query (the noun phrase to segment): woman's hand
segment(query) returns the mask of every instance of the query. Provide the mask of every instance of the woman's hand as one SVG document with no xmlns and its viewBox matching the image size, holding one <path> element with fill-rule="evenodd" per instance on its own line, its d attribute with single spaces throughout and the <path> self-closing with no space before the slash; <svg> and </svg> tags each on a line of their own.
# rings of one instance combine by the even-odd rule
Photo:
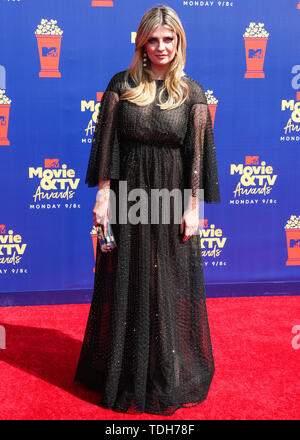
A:
<svg viewBox="0 0 300 440">
<path fill-rule="evenodd" d="M 105 236 L 107 233 L 107 220 L 109 217 L 108 213 L 109 209 L 108 204 L 101 202 L 96 201 L 92 213 L 93 211 L 93 222 L 95 226 L 96 227 L 102 224 L 103 226 Z"/>
<path fill-rule="evenodd" d="M 95 226 L 96 227 L 100 225 L 101 224 L 103 225 L 103 229 L 104 235 L 106 235 L 108 231 L 108 226 L 107 222 L 110 217 L 109 191 L 105 190 L 99 190 L 97 194 L 96 202 L 93 209 L 93 222 Z"/>
<path fill-rule="evenodd" d="M 183 234 L 184 232 L 183 242 L 185 242 L 193 235 L 197 232 L 199 225 L 199 200 L 196 198 L 192 197 L 189 202 L 188 206 L 182 217 L 182 221 L 180 227 L 180 233 Z"/>
</svg>

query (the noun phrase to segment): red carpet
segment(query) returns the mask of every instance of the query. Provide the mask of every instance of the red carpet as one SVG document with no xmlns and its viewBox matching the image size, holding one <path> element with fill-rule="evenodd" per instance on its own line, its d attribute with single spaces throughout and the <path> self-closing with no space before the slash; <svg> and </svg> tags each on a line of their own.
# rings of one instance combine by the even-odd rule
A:
<svg viewBox="0 0 300 440">
<path fill-rule="evenodd" d="M 300 296 L 279 296 L 275 297 L 214 298 L 207 299 L 207 304 L 216 369 L 207 400 L 198 406 L 178 410 L 172 417 L 144 415 L 139 416 L 127 415 L 100 408 L 96 405 L 97 394 L 86 390 L 79 384 L 74 384 L 73 379 L 90 304 L 76 305 L 8 307 L 0 308 L 0 324 L 6 328 L 6 349 L 0 349 L 0 419 L 5 420 L 35 420 L 39 419 L 72 420 L 80 419 L 175 420 L 215 419 L 248 420 L 262 419 L 266 420 L 291 419 L 300 419 L 300 396 L 299 392 L 300 376 L 300 341 L 292 331 L 293 326 L 300 325 Z"/>
</svg>

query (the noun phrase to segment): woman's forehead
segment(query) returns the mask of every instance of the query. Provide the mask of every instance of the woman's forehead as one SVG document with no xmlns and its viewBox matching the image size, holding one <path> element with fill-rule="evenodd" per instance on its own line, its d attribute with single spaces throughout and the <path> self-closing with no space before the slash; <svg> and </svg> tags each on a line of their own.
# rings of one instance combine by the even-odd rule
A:
<svg viewBox="0 0 300 440">
<path fill-rule="evenodd" d="M 153 37 L 157 37 L 161 35 L 161 34 L 166 35 L 172 35 L 172 37 L 175 33 L 172 28 L 167 25 L 161 25 L 157 27 L 151 32 L 151 34 Z"/>
</svg>

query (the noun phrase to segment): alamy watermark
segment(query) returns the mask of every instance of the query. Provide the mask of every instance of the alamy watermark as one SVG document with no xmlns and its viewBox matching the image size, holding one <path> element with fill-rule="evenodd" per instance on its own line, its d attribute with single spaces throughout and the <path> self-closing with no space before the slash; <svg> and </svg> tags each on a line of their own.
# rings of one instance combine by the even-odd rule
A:
<svg viewBox="0 0 300 440">
<path fill-rule="evenodd" d="M 146 224 L 150 223 L 153 224 L 169 224 L 172 217 L 172 223 L 177 224 L 181 224 L 182 220 L 183 211 L 188 210 L 196 209 L 200 218 L 204 218 L 204 203 L 198 203 L 204 200 L 204 189 L 184 189 L 174 188 L 170 190 L 166 188 L 158 189 L 154 189 L 134 188 L 128 192 L 127 187 L 127 181 L 119 181 L 118 205 L 119 209 L 119 215 L 118 222 L 121 224 L 129 223 L 135 225 L 139 223 Z M 110 223 L 116 223 L 117 196 L 112 188 L 102 188 L 98 191 L 96 201 L 103 201 L 109 199 L 110 215 Z"/>
</svg>

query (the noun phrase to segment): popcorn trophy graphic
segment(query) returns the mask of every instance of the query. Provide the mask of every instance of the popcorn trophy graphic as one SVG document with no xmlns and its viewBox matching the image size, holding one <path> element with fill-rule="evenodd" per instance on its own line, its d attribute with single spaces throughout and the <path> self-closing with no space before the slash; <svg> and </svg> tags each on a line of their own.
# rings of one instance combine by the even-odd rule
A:
<svg viewBox="0 0 300 440">
<path fill-rule="evenodd" d="M 92 0 L 92 6 L 99 7 L 112 7 L 113 5 L 113 1 L 111 0 Z"/>
<path fill-rule="evenodd" d="M 263 71 L 263 67 L 267 43 L 269 34 L 264 28 L 264 23 L 257 23 L 251 22 L 249 26 L 243 35 L 245 43 L 245 47 L 247 70 L 243 77 L 247 78 L 265 78 L 265 75 Z"/>
<path fill-rule="evenodd" d="M 96 260 L 97 243 L 98 236 L 97 231 L 97 229 L 94 225 L 93 228 L 90 233 L 92 240 L 94 256 L 94 260 Z M 93 271 L 95 272 L 95 267 L 94 265 Z"/>
<path fill-rule="evenodd" d="M 9 116 L 11 100 L 7 97 L 5 93 L 5 89 L 0 89 L 0 145 L 10 145 L 10 142 L 7 137 L 8 128 Z"/>
<path fill-rule="evenodd" d="M 214 128 L 214 124 L 216 111 L 218 101 L 213 95 L 213 90 L 208 90 L 205 93 L 206 96 L 212 122 L 212 128 Z"/>
<path fill-rule="evenodd" d="M 287 244 L 288 258 L 285 264 L 289 266 L 290 265 L 300 265 L 300 216 L 291 215 L 290 220 L 288 220 L 285 226 Z"/>
<path fill-rule="evenodd" d="M 37 30 L 35 32 L 37 40 L 40 60 L 41 67 L 41 71 L 39 73 L 39 77 L 53 77 L 60 78 L 61 74 L 58 69 L 59 64 L 61 43 L 62 35 L 63 31 L 57 26 L 57 20 L 52 20 L 42 19 L 41 24 L 37 26 Z"/>
</svg>

